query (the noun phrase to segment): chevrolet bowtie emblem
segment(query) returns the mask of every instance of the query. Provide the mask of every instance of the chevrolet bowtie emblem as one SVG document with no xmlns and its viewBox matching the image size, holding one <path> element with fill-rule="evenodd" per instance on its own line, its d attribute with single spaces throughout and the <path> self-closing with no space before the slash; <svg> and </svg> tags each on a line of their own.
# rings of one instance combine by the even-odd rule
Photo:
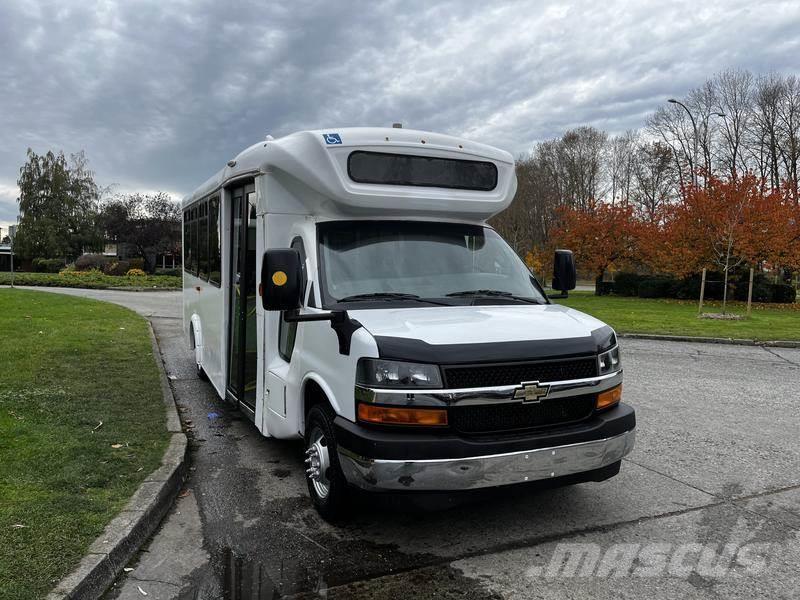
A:
<svg viewBox="0 0 800 600">
<path fill-rule="evenodd" d="M 515 390 L 514 397 L 516 399 L 521 399 L 525 403 L 537 403 L 539 402 L 548 395 L 550 388 L 549 384 L 540 385 L 538 381 L 534 381 L 532 382 L 522 382 L 519 387 Z"/>
</svg>

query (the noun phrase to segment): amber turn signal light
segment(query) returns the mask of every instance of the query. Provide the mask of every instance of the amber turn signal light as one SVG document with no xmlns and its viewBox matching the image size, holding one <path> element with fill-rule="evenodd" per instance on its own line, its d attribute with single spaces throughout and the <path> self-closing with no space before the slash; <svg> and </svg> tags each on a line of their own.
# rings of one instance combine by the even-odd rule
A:
<svg viewBox="0 0 800 600">
<path fill-rule="evenodd" d="M 360 421 L 379 424 L 398 425 L 441 426 L 447 426 L 447 411 L 442 409 L 425 409 L 394 407 L 376 406 L 370 404 L 360 403 L 358 407 L 358 417 Z"/>
<path fill-rule="evenodd" d="M 617 404 L 621 401 L 622 393 L 622 386 L 621 384 L 598 395 L 596 403 L 596 409 L 603 409 L 611 407 Z"/>
</svg>

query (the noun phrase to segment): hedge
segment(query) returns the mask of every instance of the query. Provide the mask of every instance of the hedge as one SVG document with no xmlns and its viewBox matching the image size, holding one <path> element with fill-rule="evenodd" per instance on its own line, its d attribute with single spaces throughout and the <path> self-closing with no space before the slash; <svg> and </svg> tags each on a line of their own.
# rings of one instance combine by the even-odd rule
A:
<svg viewBox="0 0 800 600">
<path fill-rule="evenodd" d="M 644 279 L 639 282 L 639 297 L 646 298 L 656 298 L 675 297 L 675 287 L 676 281 L 668 278 L 654 278 L 650 279 Z"/>
<path fill-rule="evenodd" d="M 172 276 L 107 276 L 96 270 L 90 271 L 69 271 L 65 270 L 58 274 L 19 272 L 14 274 L 14 284 L 22 286 L 66 287 L 96 289 L 116 288 L 163 289 L 180 289 L 182 285 L 182 278 Z M 0 272 L 0 285 L 7 285 L 11 283 L 11 274 L 7 272 Z"/>
<path fill-rule="evenodd" d="M 616 274 L 614 283 L 598 282 L 596 290 L 597 295 L 605 295 L 611 293 L 622 296 L 636 296 L 644 298 L 658 298 L 699 299 L 701 284 L 701 275 L 695 275 L 681 279 L 665 276 L 654 275 L 648 276 L 626 272 Z M 771 284 L 766 276 L 759 273 L 754 278 L 752 298 L 754 302 L 769 303 L 792 303 L 796 301 L 796 290 L 791 284 Z M 729 278 L 729 289 L 728 298 L 743 301 L 747 301 L 749 282 L 749 271 L 745 271 Z M 711 300 L 722 300 L 724 291 L 724 274 L 719 272 L 708 272 L 705 285 L 704 298 Z"/>
<path fill-rule="evenodd" d="M 112 257 L 101 254 L 84 254 L 76 259 L 75 263 L 75 270 L 80 271 L 88 271 L 94 269 L 101 270 L 114 259 Z"/>
<path fill-rule="evenodd" d="M 42 258 L 34 258 L 32 261 L 32 267 L 35 272 L 46 273 L 57 273 L 64 268 L 65 262 L 63 258 L 54 258 L 50 259 Z"/>
</svg>

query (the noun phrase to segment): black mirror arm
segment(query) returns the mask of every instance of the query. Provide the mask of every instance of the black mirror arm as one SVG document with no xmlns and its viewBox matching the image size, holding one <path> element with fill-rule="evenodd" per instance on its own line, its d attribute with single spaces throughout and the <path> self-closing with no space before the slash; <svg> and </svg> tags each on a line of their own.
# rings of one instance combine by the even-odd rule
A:
<svg viewBox="0 0 800 600">
<path fill-rule="evenodd" d="M 349 318 L 346 310 L 334 310 L 326 313 L 310 314 L 300 314 L 298 310 L 294 310 L 285 312 L 283 317 L 286 322 L 331 321 L 331 327 L 336 333 L 339 345 L 339 352 L 343 355 L 350 355 L 350 350 L 351 340 L 353 333 L 363 326 L 359 321 Z"/>
<path fill-rule="evenodd" d="M 561 292 L 563 293 L 555 294 L 548 294 L 547 297 L 549 299 L 564 299 L 569 297 L 568 292 L 566 291 Z"/>
<path fill-rule="evenodd" d="M 332 321 L 341 318 L 337 313 L 345 313 L 345 311 L 332 311 L 325 313 L 300 314 L 298 309 L 290 311 L 286 311 L 283 316 L 284 320 L 289 323 L 298 322 L 323 321 Z"/>
</svg>

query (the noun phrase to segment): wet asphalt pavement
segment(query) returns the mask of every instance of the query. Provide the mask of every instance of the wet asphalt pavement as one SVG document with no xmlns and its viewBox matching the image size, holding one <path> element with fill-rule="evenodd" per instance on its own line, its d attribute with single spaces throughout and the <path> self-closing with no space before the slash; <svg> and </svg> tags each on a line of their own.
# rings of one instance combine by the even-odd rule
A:
<svg viewBox="0 0 800 600">
<path fill-rule="evenodd" d="M 126 294 L 125 303 L 151 318 L 191 445 L 191 474 L 172 512 L 106 597 L 124 599 L 155 598 L 257 600 L 293 595 L 304 598 L 800 598 L 800 350 L 623 339 L 625 399 L 637 408 L 637 446 L 614 479 L 557 489 L 518 487 L 467 496 L 364 496 L 358 499 L 353 520 L 337 527 L 322 521 L 310 506 L 303 476 L 301 444 L 263 438 L 243 415 L 218 398 L 208 383 L 198 380 L 181 331 L 180 294 L 158 293 Z M 577 544 L 602 556 L 597 570 L 580 574 L 547 571 L 565 544 Z M 709 547 L 723 557 L 726 546 L 742 550 L 734 561 L 718 559 L 715 571 L 701 561 Z M 644 551 L 657 547 L 666 552 L 665 567 L 641 570 L 647 562 Z M 610 556 L 623 559 L 629 551 L 626 570 Z M 103 298 L 103 291 L 80 294 Z"/>
</svg>

